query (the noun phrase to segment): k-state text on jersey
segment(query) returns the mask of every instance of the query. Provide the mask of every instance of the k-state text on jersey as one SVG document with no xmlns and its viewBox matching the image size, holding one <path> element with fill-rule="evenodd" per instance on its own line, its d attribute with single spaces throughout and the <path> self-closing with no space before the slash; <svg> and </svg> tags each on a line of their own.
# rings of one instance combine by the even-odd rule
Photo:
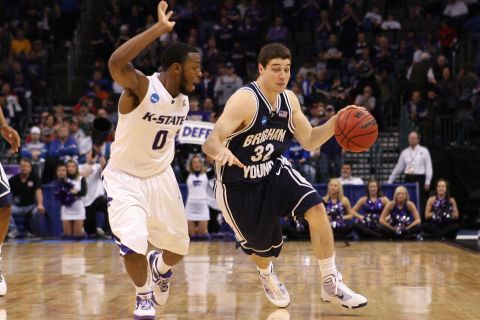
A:
<svg viewBox="0 0 480 320">
<path fill-rule="evenodd" d="M 142 119 L 151 122 L 156 122 L 157 124 L 172 125 L 182 125 L 185 120 L 186 116 L 172 116 L 158 115 L 154 113 L 146 112 Z"/>
<path fill-rule="evenodd" d="M 274 140 L 282 142 L 284 141 L 286 133 L 286 130 L 284 129 L 268 128 L 270 129 L 266 129 L 259 133 L 250 135 L 247 136 L 244 141 L 243 147 L 246 147 L 250 145 L 255 145 L 260 144 L 268 140 Z"/>
</svg>

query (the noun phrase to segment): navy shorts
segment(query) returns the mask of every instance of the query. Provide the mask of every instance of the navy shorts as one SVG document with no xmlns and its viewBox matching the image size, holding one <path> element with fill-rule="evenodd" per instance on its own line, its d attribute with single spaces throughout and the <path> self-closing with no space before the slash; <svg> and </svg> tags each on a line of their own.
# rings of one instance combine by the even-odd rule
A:
<svg viewBox="0 0 480 320">
<path fill-rule="evenodd" d="M 234 231 L 238 244 L 246 254 L 254 253 L 264 257 L 279 256 L 283 242 L 282 229 L 280 222 L 280 217 L 289 216 L 302 219 L 306 211 L 322 202 L 322 198 L 312 186 L 299 172 L 292 168 L 287 160 L 283 158 L 283 161 L 277 160 L 269 175 L 260 182 L 231 186 L 216 182 L 216 198 L 226 221 Z"/>
</svg>

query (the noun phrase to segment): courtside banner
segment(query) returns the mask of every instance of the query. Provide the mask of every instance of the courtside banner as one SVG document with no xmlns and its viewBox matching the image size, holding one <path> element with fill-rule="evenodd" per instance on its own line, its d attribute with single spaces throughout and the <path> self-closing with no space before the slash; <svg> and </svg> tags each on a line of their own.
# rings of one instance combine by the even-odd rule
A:
<svg viewBox="0 0 480 320">
<path fill-rule="evenodd" d="M 178 139 L 179 143 L 184 144 L 186 143 L 191 144 L 199 144 L 199 145 L 203 144 L 206 139 L 213 129 L 214 123 L 205 122 L 197 121 L 188 121 L 188 120 L 184 122 L 182 127 L 178 135 Z"/>
</svg>

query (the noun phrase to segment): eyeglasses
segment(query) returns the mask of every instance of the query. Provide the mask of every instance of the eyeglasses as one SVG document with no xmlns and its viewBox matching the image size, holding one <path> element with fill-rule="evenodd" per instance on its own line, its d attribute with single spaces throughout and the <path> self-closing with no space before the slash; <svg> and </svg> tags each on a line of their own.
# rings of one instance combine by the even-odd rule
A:
<svg viewBox="0 0 480 320">
<path fill-rule="evenodd" d="M 335 109 L 327 108 L 326 111 L 329 112 L 333 112 L 334 110 Z"/>
</svg>

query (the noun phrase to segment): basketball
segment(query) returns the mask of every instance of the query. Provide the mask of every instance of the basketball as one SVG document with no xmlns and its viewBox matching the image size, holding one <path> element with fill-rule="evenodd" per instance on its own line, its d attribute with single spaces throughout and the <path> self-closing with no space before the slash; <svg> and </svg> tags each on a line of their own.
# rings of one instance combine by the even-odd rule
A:
<svg viewBox="0 0 480 320">
<path fill-rule="evenodd" d="M 377 138 L 378 134 L 378 127 L 375 118 L 367 111 L 355 109 L 351 109 L 344 112 L 338 117 L 335 128 L 335 137 L 340 146 L 350 152 L 362 152 L 368 150 L 373 145 Z"/>
</svg>

